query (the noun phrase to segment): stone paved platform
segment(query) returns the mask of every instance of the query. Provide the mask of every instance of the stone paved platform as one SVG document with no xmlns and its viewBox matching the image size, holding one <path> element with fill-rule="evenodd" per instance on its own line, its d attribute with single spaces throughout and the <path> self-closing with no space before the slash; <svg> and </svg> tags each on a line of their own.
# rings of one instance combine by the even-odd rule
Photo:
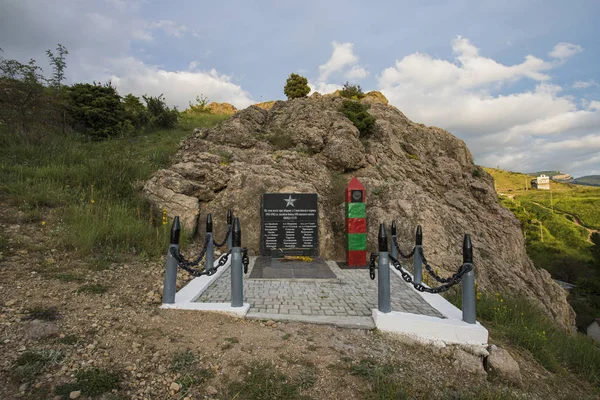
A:
<svg viewBox="0 0 600 400">
<path fill-rule="evenodd" d="M 377 308 L 377 280 L 370 280 L 368 270 L 358 270 L 340 269 L 334 261 L 326 261 L 337 278 L 328 280 L 296 279 L 267 280 L 249 279 L 256 257 L 252 257 L 248 274 L 244 276 L 244 302 L 251 304 L 248 317 L 269 316 L 277 316 L 300 320 L 305 316 L 307 321 L 312 318 L 316 321 L 320 319 L 326 320 L 330 317 L 351 317 L 361 319 L 371 319 L 372 309 Z M 426 302 L 395 274 L 391 272 L 391 294 L 392 310 L 443 318 L 441 314 Z M 197 302 L 230 302 L 231 280 L 229 268 L 199 296 Z"/>
</svg>

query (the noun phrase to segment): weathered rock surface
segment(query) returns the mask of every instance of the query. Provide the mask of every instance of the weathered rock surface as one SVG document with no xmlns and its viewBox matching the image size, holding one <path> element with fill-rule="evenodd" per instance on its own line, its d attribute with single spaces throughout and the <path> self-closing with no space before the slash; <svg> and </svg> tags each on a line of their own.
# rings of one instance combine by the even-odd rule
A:
<svg viewBox="0 0 600 400">
<path fill-rule="evenodd" d="M 482 376 L 486 376 L 486 372 L 484 369 L 482 358 L 458 348 L 454 350 L 453 359 L 454 359 L 453 364 L 455 368 L 459 370 L 470 374 Z"/>
<path fill-rule="evenodd" d="M 266 101 L 268 102 L 264 102 L 256 103 L 255 106 L 266 110 L 270 110 L 273 106 L 275 103 L 275 101 Z"/>
<path fill-rule="evenodd" d="M 220 115 L 218 114 L 232 115 L 236 113 L 238 111 L 236 107 L 228 103 L 222 102 L 224 103 L 211 102 L 207 107 L 210 111 L 211 115 L 212 114 Z"/>
<path fill-rule="evenodd" d="M 25 335 L 28 339 L 35 340 L 43 339 L 44 338 L 58 335 L 59 331 L 58 327 L 55 323 L 46 321 L 34 320 L 26 324 L 26 330 Z"/>
<path fill-rule="evenodd" d="M 387 105 L 388 104 L 388 100 L 381 92 L 377 91 L 369 91 L 371 92 L 366 93 L 364 97 L 361 99 L 361 103 L 366 104 L 370 104 L 379 103 Z"/>
<path fill-rule="evenodd" d="M 379 223 L 390 224 L 394 218 L 398 224 L 398 242 L 407 250 L 413 246 L 415 226 L 422 224 L 424 234 L 424 250 L 429 262 L 446 275 L 454 273 L 462 261 L 461 246 L 464 233 L 471 233 L 475 251 L 476 277 L 480 290 L 508 292 L 527 296 L 539 304 L 546 313 L 565 326 L 574 325 L 574 313 L 566 301 L 565 293 L 544 270 L 536 270 L 527 255 L 519 223 L 513 215 L 498 203 L 491 176 L 473 164 L 473 158 L 465 143 L 444 130 L 412 122 L 395 107 L 374 102 L 368 111 L 376 117 L 374 132 L 369 138 L 360 138 L 358 130 L 339 110 L 343 100 L 339 97 L 315 95 L 307 98 L 276 102 L 269 111 L 253 106 L 239 112 L 217 127 L 198 130 L 182 143 L 174 164 L 168 169 L 158 171 L 145 185 L 144 189 L 150 199 L 160 208 L 166 208 L 170 217 L 179 215 L 189 227 L 195 223 L 198 212 L 214 214 L 216 238 L 225 235 L 225 211 L 231 207 L 242 222 L 244 245 L 256 254 L 260 247 L 260 212 L 261 194 L 271 192 L 313 192 L 319 194 L 320 250 L 322 257 L 344 260 L 344 214 L 343 191 L 351 177 L 356 176 L 367 188 L 368 251 L 376 251 L 376 234 Z"/>
<path fill-rule="evenodd" d="M 497 346 L 493 345 L 490 349 L 490 353 L 486 360 L 485 368 L 487 372 L 492 378 L 496 378 L 518 385 L 522 385 L 522 378 L 519 365 L 505 349 L 498 348 Z"/>
</svg>

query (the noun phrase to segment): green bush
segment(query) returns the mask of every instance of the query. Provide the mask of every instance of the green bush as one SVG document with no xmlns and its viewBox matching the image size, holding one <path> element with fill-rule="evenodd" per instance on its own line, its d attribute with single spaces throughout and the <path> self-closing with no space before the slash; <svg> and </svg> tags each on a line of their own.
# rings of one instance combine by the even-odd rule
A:
<svg viewBox="0 0 600 400">
<path fill-rule="evenodd" d="M 123 98 L 124 116 L 127 120 L 129 120 L 132 126 L 136 130 L 140 130 L 149 124 L 150 117 L 149 112 L 144 104 L 140 100 L 140 99 L 132 94 L 128 94 Z"/>
<path fill-rule="evenodd" d="M 348 118 L 350 119 L 360 132 L 360 137 L 365 137 L 370 135 L 375 122 L 375 117 L 374 117 L 368 113 L 368 106 L 360 103 L 361 102 L 350 100 L 344 100 L 342 104 L 341 112 Z"/>
<path fill-rule="evenodd" d="M 150 115 L 150 126 L 157 128 L 166 128 L 164 129 L 172 128 L 176 125 L 179 117 L 179 113 L 176 107 L 172 109 L 167 106 L 162 94 L 156 97 L 150 96 L 143 96 L 143 98 L 146 103 L 148 111 Z"/>
<path fill-rule="evenodd" d="M 95 139 L 103 139 L 116 136 L 123 132 L 125 117 L 125 109 L 120 97 L 115 88 L 110 82 L 103 84 L 93 82 L 93 84 L 81 83 L 73 85 L 69 91 L 69 112 L 76 130 Z"/>
<path fill-rule="evenodd" d="M 361 85 L 357 85 L 351 84 L 347 81 L 344 85 L 343 89 L 340 90 L 340 96 L 346 98 L 355 100 L 359 100 L 365 96 L 360 86 Z"/>
<path fill-rule="evenodd" d="M 305 97 L 310 93 L 310 89 L 307 78 L 294 73 L 292 73 L 287 79 L 286 84 L 284 88 L 284 94 L 290 99 Z"/>
</svg>

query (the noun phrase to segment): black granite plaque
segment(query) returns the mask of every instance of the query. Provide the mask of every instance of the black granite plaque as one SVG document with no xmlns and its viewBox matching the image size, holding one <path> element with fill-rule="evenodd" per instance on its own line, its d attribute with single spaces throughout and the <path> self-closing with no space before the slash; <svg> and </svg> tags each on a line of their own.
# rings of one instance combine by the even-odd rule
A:
<svg viewBox="0 0 600 400">
<path fill-rule="evenodd" d="M 266 256 L 279 257 L 286 255 L 298 255 L 317 256 L 319 247 L 318 232 L 318 221 L 317 194 L 305 194 L 271 193 L 262 195 L 262 221 L 261 254 Z"/>
</svg>

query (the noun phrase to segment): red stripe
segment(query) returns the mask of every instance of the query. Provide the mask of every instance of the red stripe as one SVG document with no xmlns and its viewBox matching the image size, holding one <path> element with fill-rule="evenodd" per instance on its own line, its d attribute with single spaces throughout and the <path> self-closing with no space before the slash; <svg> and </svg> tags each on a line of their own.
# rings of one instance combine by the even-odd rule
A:
<svg viewBox="0 0 600 400">
<path fill-rule="evenodd" d="M 349 233 L 365 233 L 367 232 L 366 227 L 366 219 L 364 218 L 346 218 L 346 232 Z"/>
<path fill-rule="evenodd" d="M 347 263 L 349 267 L 365 267 L 367 264 L 367 254 L 366 250 L 350 250 L 352 251 L 347 251 Z"/>
</svg>

